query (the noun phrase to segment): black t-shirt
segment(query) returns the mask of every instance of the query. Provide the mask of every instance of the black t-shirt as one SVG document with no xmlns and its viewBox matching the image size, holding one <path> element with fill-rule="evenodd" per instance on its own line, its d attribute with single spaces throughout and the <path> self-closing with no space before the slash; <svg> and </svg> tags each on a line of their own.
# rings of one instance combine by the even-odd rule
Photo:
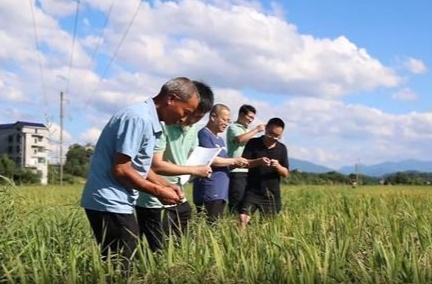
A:
<svg viewBox="0 0 432 284">
<path fill-rule="evenodd" d="M 246 190 L 249 190 L 257 194 L 265 196 L 267 195 L 267 190 L 271 192 L 275 196 L 280 196 L 280 180 L 281 178 L 277 170 L 269 166 L 257 166 L 259 167 L 250 168 L 248 174 L 248 180 Z M 280 142 L 276 142 L 276 145 L 270 149 L 266 147 L 263 141 L 264 136 L 250 139 L 246 145 L 242 155 L 245 159 L 255 159 L 263 157 L 267 157 L 270 159 L 274 159 L 279 161 L 280 165 L 289 169 L 288 154 L 286 146 Z"/>
</svg>

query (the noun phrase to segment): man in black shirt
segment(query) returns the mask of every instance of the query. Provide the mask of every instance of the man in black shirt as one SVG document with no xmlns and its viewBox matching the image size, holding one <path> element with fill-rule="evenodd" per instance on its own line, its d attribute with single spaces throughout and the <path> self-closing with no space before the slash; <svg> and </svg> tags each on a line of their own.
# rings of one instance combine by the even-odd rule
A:
<svg viewBox="0 0 432 284">
<path fill-rule="evenodd" d="M 271 118 L 268 122 L 263 136 L 249 140 L 245 147 L 242 156 L 249 160 L 249 164 L 248 179 L 245 193 L 240 211 L 240 227 L 245 228 L 250 219 L 252 214 L 258 209 L 262 214 L 267 215 L 279 213 L 281 209 L 281 202 L 280 183 L 281 177 L 287 177 L 289 173 L 288 151 L 285 145 L 278 141 L 282 136 L 284 128 L 284 122 L 279 118 Z"/>
</svg>

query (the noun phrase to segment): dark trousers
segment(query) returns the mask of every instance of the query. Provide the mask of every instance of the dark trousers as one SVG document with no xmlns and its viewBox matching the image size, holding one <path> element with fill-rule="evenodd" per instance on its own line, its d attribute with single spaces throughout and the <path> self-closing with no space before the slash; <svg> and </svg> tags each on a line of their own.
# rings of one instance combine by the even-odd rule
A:
<svg viewBox="0 0 432 284">
<path fill-rule="evenodd" d="M 176 236 L 178 237 L 187 232 L 188 226 L 192 212 L 192 208 L 188 202 L 185 202 L 172 207 L 160 208 L 146 208 L 137 206 L 136 209 L 141 238 L 145 236 L 151 250 L 156 251 L 162 249 L 168 236 Z"/>
<path fill-rule="evenodd" d="M 125 214 L 97 211 L 88 209 L 84 209 L 97 242 L 101 247 L 101 253 L 104 259 L 114 254 L 118 257 L 122 258 L 124 269 L 129 269 L 130 265 L 130 261 L 134 252 L 138 246 L 139 240 L 139 234 L 138 225 L 134 214 Z"/>
<path fill-rule="evenodd" d="M 276 196 L 269 192 L 261 194 L 258 194 L 251 191 L 246 191 L 242 204 L 242 208 L 240 209 L 240 213 L 243 214 L 252 215 L 257 209 L 262 215 L 266 216 L 278 214 L 281 210 L 281 196 Z"/>
<path fill-rule="evenodd" d="M 230 212 L 234 213 L 238 213 L 241 207 L 241 204 L 244 194 L 247 183 L 247 177 L 248 173 L 246 172 L 231 172 L 230 175 L 229 189 L 228 204 L 228 208 Z"/>
<path fill-rule="evenodd" d="M 222 217 L 226 204 L 227 203 L 223 200 L 214 200 L 216 201 L 205 202 L 202 204 L 196 204 L 197 212 L 199 214 L 206 214 L 207 221 L 211 224 L 215 223 L 218 219 Z"/>
</svg>

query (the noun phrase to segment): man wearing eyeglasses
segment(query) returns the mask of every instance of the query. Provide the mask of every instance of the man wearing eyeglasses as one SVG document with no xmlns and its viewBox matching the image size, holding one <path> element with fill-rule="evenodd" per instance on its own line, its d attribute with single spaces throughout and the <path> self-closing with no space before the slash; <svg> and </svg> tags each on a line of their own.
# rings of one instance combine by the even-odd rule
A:
<svg viewBox="0 0 432 284">
<path fill-rule="evenodd" d="M 252 129 L 248 129 L 248 126 L 255 120 L 256 110 L 252 105 L 244 104 L 239 108 L 237 120 L 227 128 L 227 137 L 228 157 L 241 157 L 245 146 L 248 141 L 256 135 L 265 130 L 265 124 L 259 124 Z M 230 174 L 228 204 L 229 212 L 238 213 L 239 207 L 243 197 L 247 181 L 248 168 L 235 168 L 230 170 Z"/>
<path fill-rule="evenodd" d="M 281 201 L 280 182 L 282 177 L 287 177 L 289 173 L 288 152 L 286 146 L 279 141 L 282 136 L 284 128 L 284 122 L 279 118 L 271 118 L 267 123 L 265 129 L 265 135 L 255 138 L 250 139 L 246 145 L 242 156 L 248 160 L 248 168 L 249 168 L 245 193 L 241 206 L 239 219 L 241 228 L 245 228 L 256 210 L 265 216 L 272 215 L 279 213 L 281 209 Z"/>
</svg>

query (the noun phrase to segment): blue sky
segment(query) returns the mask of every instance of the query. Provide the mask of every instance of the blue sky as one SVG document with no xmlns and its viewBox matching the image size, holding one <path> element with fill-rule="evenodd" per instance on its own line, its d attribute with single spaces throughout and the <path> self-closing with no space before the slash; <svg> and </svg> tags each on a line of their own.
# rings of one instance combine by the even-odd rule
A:
<svg viewBox="0 0 432 284">
<path fill-rule="evenodd" d="M 154 96 L 165 81 L 173 77 L 182 76 L 203 80 L 213 87 L 217 102 L 228 104 L 234 121 L 239 106 L 244 103 L 253 104 L 258 110 L 256 123 L 263 122 L 276 115 L 284 119 L 287 125 L 283 140 L 288 146 L 290 156 L 334 168 L 357 163 L 369 164 L 407 159 L 432 160 L 428 156 L 432 142 L 432 84 L 430 68 L 432 64 L 432 39 L 430 35 L 432 2 L 427 0 L 344 1 L 340 0 L 266 1 L 219 0 L 207 1 L 186 0 L 182 1 L 93 0 L 42 0 L 38 1 L 3 1 L 0 5 L 0 39 L 2 46 L 0 53 L 0 123 L 10 123 L 19 120 L 41 122 L 50 126 L 53 163 L 59 155 L 59 93 L 64 91 L 64 147 L 74 143 L 95 143 L 102 128 L 111 115 L 122 107 Z"/>
</svg>

